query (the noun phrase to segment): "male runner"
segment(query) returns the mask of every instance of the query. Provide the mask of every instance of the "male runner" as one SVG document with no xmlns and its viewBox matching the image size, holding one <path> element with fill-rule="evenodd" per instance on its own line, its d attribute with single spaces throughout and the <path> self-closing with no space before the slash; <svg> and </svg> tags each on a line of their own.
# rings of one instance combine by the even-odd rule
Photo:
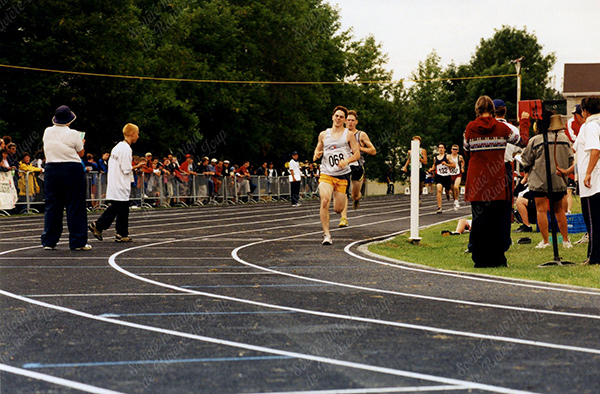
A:
<svg viewBox="0 0 600 394">
<path fill-rule="evenodd" d="M 351 172 L 349 164 L 356 161 L 360 158 L 360 150 L 357 140 L 344 126 L 349 111 L 344 106 L 338 106 L 333 110 L 332 127 L 321 132 L 318 138 L 318 143 L 314 151 L 313 162 L 322 157 L 321 164 L 321 174 L 319 180 L 320 210 L 320 217 L 324 235 L 323 245 L 331 245 L 332 241 L 329 229 L 329 205 L 332 198 L 335 212 L 340 214 L 347 204 L 346 189 L 348 185 L 348 179 Z"/>
<path fill-rule="evenodd" d="M 361 195 L 361 191 L 364 180 L 364 172 L 365 154 L 374 155 L 376 154 L 376 149 L 365 132 L 355 128 L 358 122 L 357 112 L 354 110 L 349 110 L 346 122 L 347 130 L 352 133 L 359 145 L 360 153 L 360 159 L 350 164 L 351 172 L 351 191 L 353 202 L 353 207 L 355 210 L 359 208 Z M 347 216 L 348 204 L 346 204 L 342 212 L 339 227 L 348 227 Z"/>
</svg>

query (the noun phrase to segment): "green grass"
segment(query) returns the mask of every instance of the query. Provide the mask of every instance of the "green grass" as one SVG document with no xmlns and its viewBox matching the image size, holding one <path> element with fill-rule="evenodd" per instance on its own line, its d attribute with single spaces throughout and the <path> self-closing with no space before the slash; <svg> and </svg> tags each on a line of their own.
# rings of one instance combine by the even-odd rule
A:
<svg viewBox="0 0 600 394">
<path fill-rule="evenodd" d="M 410 234 L 406 233 L 386 242 L 369 245 L 369 251 L 385 256 L 404 261 L 447 270 L 480 273 L 499 276 L 595 288 L 600 288 L 600 266 L 579 266 L 587 257 L 587 244 L 573 245 L 573 249 L 565 249 L 559 244 L 559 255 L 562 261 L 570 261 L 578 264 L 577 265 L 554 266 L 539 268 L 539 264 L 554 260 L 553 248 L 539 249 L 534 248 L 542 239 L 540 233 L 511 233 L 514 243 L 506 254 L 508 262 L 508 267 L 498 268 L 474 268 L 470 253 L 465 253 L 468 241 L 468 233 L 454 236 L 441 236 L 441 230 L 455 231 L 457 220 L 422 229 L 419 234 L 422 239 L 420 245 L 414 245 L 408 242 Z M 532 240 L 532 244 L 522 245 L 516 244 L 517 239 L 524 236 L 529 236 Z M 580 239 L 583 233 L 569 235 L 572 243 Z M 574 213 L 579 209 L 577 200 L 573 208 Z M 516 229 L 519 225 L 513 223 L 512 230 Z"/>
</svg>

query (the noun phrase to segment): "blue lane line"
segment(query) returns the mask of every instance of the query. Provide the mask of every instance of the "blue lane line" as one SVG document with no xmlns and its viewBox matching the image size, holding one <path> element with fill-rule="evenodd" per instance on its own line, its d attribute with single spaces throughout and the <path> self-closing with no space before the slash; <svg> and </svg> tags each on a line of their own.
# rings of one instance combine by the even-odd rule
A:
<svg viewBox="0 0 600 394">
<path fill-rule="evenodd" d="M 272 288 L 279 287 L 316 287 L 331 286 L 335 286 L 328 284 L 285 284 L 267 285 L 258 284 L 254 285 L 192 285 L 180 286 L 186 288 L 265 288 L 274 287 Z"/>
<path fill-rule="evenodd" d="M 108 313 L 104 313 L 98 316 L 107 317 L 125 317 L 148 316 L 165 316 L 200 315 L 238 315 L 261 314 L 284 314 L 297 313 L 293 311 L 234 311 L 232 312 L 184 312 L 162 313 L 128 313 L 122 314 Z"/>
<path fill-rule="evenodd" d="M 95 362 L 81 363 L 61 363 L 53 364 L 31 363 L 25 363 L 22 367 L 26 369 L 53 368 L 93 367 L 102 366 L 144 365 L 162 364 L 183 363 L 201 363 L 224 362 L 255 361 L 277 360 L 284 359 L 291 359 L 294 357 L 284 356 L 258 356 L 256 357 L 236 357 L 214 358 L 181 359 L 167 360 L 142 360 L 120 361 Z"/>
</svg>

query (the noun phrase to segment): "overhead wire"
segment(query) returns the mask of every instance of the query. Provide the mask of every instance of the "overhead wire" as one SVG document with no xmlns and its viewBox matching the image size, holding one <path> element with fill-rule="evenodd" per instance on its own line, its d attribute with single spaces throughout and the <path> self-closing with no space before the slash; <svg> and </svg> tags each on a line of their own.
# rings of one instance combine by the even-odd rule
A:
<svg viewBox="0 0 600 394">
<path fill-rule="evenodd" d="M 22 70 L 64 74 L 73 75 L 112 78 L 158 81 L 177 82 L 207 83 L 224 84 L 248 84 L 271 85 L 323 85 L 356 84 L 379 84 L 412 83 L 447 81 L 467 80 L 497 78 L 515 77 L 519 74 L 510 74 L 486 76 L 457 77 L 451 78 L 410 79 L 390 80 L 376 80 L 372 81 L 368 80 L 346 81 L 260 81 L 236 80 L 198 79 L 138 76 L 98 73 L 50 69 L 12 65 L 0 64 L 1 68 L 17 69 Z"/>
</svg>

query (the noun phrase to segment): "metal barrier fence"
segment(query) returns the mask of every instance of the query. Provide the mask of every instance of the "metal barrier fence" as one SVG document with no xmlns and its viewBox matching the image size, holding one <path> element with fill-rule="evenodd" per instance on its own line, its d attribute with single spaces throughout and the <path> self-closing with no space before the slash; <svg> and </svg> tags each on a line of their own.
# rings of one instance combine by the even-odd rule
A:
<svg viewBox="0 0 600 394">
<path fill-rule="evenodd" d="M 144 208 L 201 205 L 240 204 L 279 201 L 287 201 L 291 199 L 289 176 L 272 177 L 262 176 L 252 176 L 248 177 L 236 176 L 225 177 L 204 175 L 168 174 L 158 173 L 142 173 L 134 174 L 130 198 L 132 207 Z M 15 208 L 18 213 L 38 213 L 44 209 L 44 196 L 43 173 L 19 171 L 19 198 Z M 89 211 L 107 209 L 106 191 L 107 185 L 107 174 L 98 172 L 86 172 L 86 203 Z M 300 192 L 300 199 L 309 199 L 318 196 L 318 178 L 310 178 L 302 177 Z"/>
</svg>

